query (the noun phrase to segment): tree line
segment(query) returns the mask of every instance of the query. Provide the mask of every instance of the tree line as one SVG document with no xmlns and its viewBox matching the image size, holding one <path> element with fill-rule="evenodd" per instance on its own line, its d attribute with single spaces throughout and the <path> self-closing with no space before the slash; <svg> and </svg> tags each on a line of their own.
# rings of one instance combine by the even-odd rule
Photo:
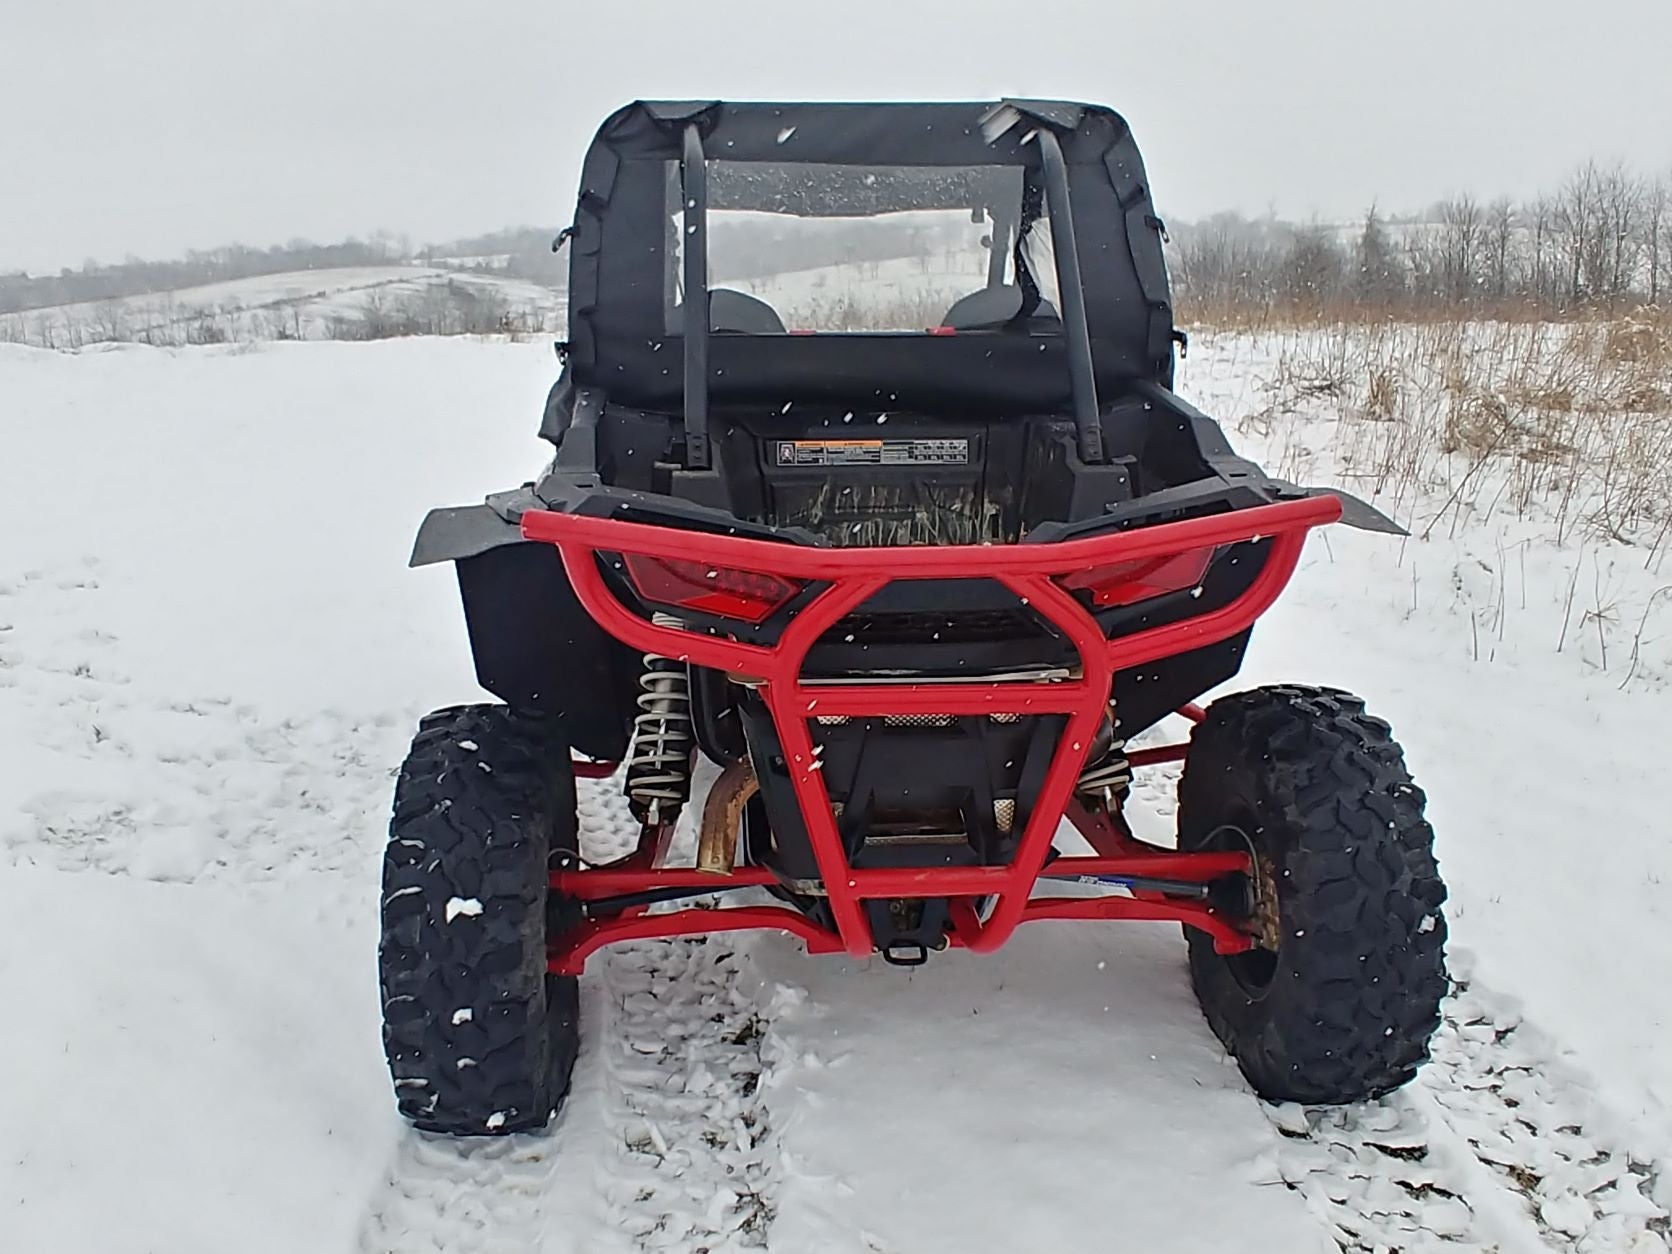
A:
<svg viewBox="0 0 1672 1254">
<path fill-rule="evenodd" d="M 1523 202 L 1455 195 L 1419 215 L 1393 219 L 1373 206 L 1355 225 L 1295 224 L 1228 213 L 1174 227 L 1168 256 L 1182 318 L 1208 322 L 1279 316 L 1420 316 L 1460 312 L 1560 316 L 1582 309 L 1672 303 L 1672 175 L 1649 177 L 1621 165 L 1592 162 L 1577 167 L 1556 189 Z M 553 257 L 546 229 L 521 227 L 420 249 L 389 233 L 324 245 L 301 239 L 267 248 L 231 245 L 164 261 L 91 262 L 53 274 L 0 273 L 0 314 L 71 304 L 100 302 L 288 271 L 417 263 L 480 270 L 562 288 L 564 259 Z M 738 274 L 749 274 L 766 253 L 779 268 L 786 262 L 758 237 L 733 239 L 718 228 L 710 247 Z M 875 254 L 904 255 L 892 237 L 886 248 L 819 236 L 809 266 L 875 260 Z M 911 248 L 945 247 L 945 241 L 911 238 Z"/>
<path fill-rule="evenodd" d="M 1181 313 L 1195 322 L 1275 315 L 1421 315 L 1460 312 L 1560 316 L 1583 309 L 1662 303 L 1672 297 L 1672 176 L 1648 177 L 1622 166 L 1589 162 L 1574 170 L 1557 189 L 1519 204 L 1503 197 L 1486 203 L 1466 194 L 1449 198 L 1415 219 L 1388 219 L 1374 206 L 1352 227 L 1250 220 L 1228 213 L 1176 228 L 1169 256 Z"/>
<path fill-rule="evenodd" d="M 37 275 L 21 271 L 0 274 L 0 314 L 70 304 L 104 301 L 291 271 L 405 263 L 412 249 L 400 236 L 379 235 L 367 240 L 352 239 L 328 245 L 300 239 L 266 248 L 235 244 L 212 249 L 188 251 L 182 258 L 158 261 L 129 258 L 117 264 L 88 261 L 80 268 L 63 268 L 57 274 Z"/>
<path fill-rule="evenodd" d="M 295 271 L 417 264 L 486 272 L 560 289 L 566 276 L 551 249 L 553 232 L 547 228 L 517 227 L 442 244 L 415 247 L 407 237 L 385 233 L 328 244 L 299 239 L 265 248 L 238 244 L 188 252 L 181 258 L 157 261 L 130 257 L 119 263 L 86 262 L 80 267 L 66 267 L 54 274 L 32 274 L 24 271 L 0 272 L 0 314 L 132 297 Z"/>
</svg>

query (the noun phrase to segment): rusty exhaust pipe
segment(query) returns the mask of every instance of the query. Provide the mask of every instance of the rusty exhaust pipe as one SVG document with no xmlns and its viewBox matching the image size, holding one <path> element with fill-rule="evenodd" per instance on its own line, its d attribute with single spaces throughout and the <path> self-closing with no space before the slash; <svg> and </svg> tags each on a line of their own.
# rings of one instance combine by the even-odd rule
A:
<svg viewBox="0 0 1672 1254">
<path fill-rule="evenodd" d="M 758 791 L 758 783 L 751 762 L 746 758 L 726 767 L 713 785 L 704 804 L 697 850 L 696 870 L 709 874 L 729 875 L 735 867 L 742 815 L 746 805 Z"/>
</svg>

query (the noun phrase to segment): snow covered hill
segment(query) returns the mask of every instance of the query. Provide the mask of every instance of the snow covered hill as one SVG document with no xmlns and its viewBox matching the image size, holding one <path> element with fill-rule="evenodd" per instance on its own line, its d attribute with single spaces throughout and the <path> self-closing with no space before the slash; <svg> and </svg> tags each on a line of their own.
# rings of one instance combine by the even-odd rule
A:
<svg viewBox="0 0 1672 1254">
<path fill-rule="evenodd" d="M 454 263 L 436 266 L 394 265 L 294 271 L 105 301 L 82 302 L 0 315 L 0 341 L 50 348 L 76 348 L 100 342 L 132 342 L 168 346 L 250 341 L 379 338 L 357 332 L 368 316 L 385 318 L 397 309 L 421 310 L 438 302 L 490 304 L 530 330 L 560 329 L 566 303 L 562 293 L 524 280 L 458 269 Z M 445 334 L 454 328 L 437 324 L 436 330 Z"/>
<path fill-rule="evenodd" d="M 1558 545 L 1539 512 L 1499 513 L 1490 495 L 1422 541 L 1335 530 L 1312 540 L 1294 586 L 1259 628 L 1240 686 L 1291 678 L 1355 688 L 1393 723 L 1426 790 L 1449 885 L 1455 991 L 1432 1063 L 1412 1089 L 1366 1107 L 1334 1112 L 1266 1107 L 1253 1098 L 1195 1009 L 1175 928 L 1036 923 L 994 957 L 950 953 L 917 970 L 804 956 L 777 936 L 646 943 L 598 955 L 582 985 L 586 1042 L 569 1105 L 545 1136 L 458 1145 L 413 1134 L 396 1119 L 379 1048 L 374 965 L 377 868 L 392 772 L 420 712 L 477 696 L 451 577 L 403 565 L 423 510 L 521 482 L 543 459 L 533 432 L 552 369 L 549 347 L 469 339 L 180 349 L 112 346 L 66 355 L 0 344 L 0 1006 L 0 1251 L 22 1254 L 536 1250 L 551 1254 L 646 1250 L 947 1254 L 977 1251 L 1444 1250 L 1666 1254 L 1672 1194 L 1672 917 L 1669 913 L 1672 599 L 1648 549 L 1592 540 Z M 1339 431 L 1322 404 L 1237 424 L 1269 408 L 1274 350 L 1248 337 L 1199 337 L 1180 388 L 1230 425 L 1243 451 L 1319 483 L 1341 476 Z M 585 788 L 582 840 L 594 851 L 626 839 L 626 816 L 607 782 Z M 1152 835 L 1166 831 L 1173 778 L 1165 769 L 1139 784 Z M 1428 491 L 1399 511 L 1423 523 L 1448 501 Z"/>
</svg>

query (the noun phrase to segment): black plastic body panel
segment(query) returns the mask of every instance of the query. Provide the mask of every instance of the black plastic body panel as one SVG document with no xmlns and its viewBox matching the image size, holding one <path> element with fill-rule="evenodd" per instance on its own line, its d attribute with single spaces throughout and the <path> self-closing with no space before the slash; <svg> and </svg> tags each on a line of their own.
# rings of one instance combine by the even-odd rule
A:
<svg viewBox="0 0 1672 1254">
<path fill-rule="evenodd" d="M 729 764 L 743 760 L 749 753 L 735 696 L 736 688 L 722 672 L 701 668 L 689 668 L 693 731 L 702 752 L 715 763 Z"/>
<path fill-rule="evenodd" d="M 855 718 L 838 724 L 814 723 L 811 729 L 829 796 L 842 808 L 838 826 L 849 857 L 856 866 L 944 865 L 1001 865 L 1010 858 L 1028 803 L 1028 766 L 1054 746 L 1061 720 L 1053 716 L 1000 723 L 983 717 L 961 717 L 939 726 L 894 726 L 879 718 Z M 765 859 L 786 879 L 815 879 L 819 876 L 773 724 L 758 699 L 744 700 L 740 713 L 773 839 Z M 1017 801 L 1016 828 L 1001 833 L 995 824 L 994 801 Z M 964 842 L 923 842 L 912 839 L 917 826 L 966 835 Z"/>
<path fill-rule="evenodd" d="M 572 747 L 589 756 L 616 761 L 626 753 L 638 668 L 638 655 L 606 633 L 589 618 L 574 595 L 555 547 L 520 541 L 459 560 L 456 565 L 478 680 L 484 688 L 514 708 L 560 715 Z"/>
</svg>

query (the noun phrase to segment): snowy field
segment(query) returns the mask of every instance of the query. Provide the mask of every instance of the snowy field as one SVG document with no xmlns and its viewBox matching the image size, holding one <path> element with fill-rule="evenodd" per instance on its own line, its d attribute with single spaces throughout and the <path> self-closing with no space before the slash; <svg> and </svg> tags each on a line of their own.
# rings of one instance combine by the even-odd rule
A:
<svg viewBox="0 0 1672 1254">
<path fill-rule="evenodd" d="M 1291 590 L 1258 629 L 1240 685 L 1290 679 L 1356 688 L 1396 727 L 1429 803 L 1451 896 L 1453 995 L 1432 1063 L 1413 1088 L 1369 1106 L 1330 1113 L 1261 1105 L 1197 1013 L 1177 929 L 1152 925 L 1036 924 L 991 958 L 952 952 L 917 970 L 802 956 L 778 936 L 645 943 L 599 955 L 583 981 L 584 1048 L 569 1105 L 545 1136 L 458 1145 L 413 1134 L 396 1119 L 379 1045 L 375 968 L 377 869 L 391 775 L 420 712 L 477 696 L 451 576 L 404 566 L 422 512 L 520 482 L 543 461 L 533 432 L 554 365 L 547 345 L 417 340 L 161 350 L 127 346 L 64 355 L 0 344 L 0 1001 L 9 1017 L 0 1064 L 0 1250 L 7 1254 L 733 1251 L 966 1254 L 982 1251 L 1465 1251 L 1666 1254 L 1672 1193 L 1672 819 L 1672 597 L 1647 548 L 1553 537 L 1539 513 L 1498 514 L 1491 495 L 1420 542 L 1336 529 L 1313 538 Z M 1182 371 L 1181 391 L 1228 422 L 1243 452 L 1328 483 L 1337 432 L 1321 407 L 1240 425 L 1270 405 L 1273 352 L 1252 338 L 1205 336 Z M 596 850 L 626 838 L 624 811 L 603 783 L 584 787 L 583 841 Z M 1138 786 L 1151 833 L 1166 830 L 1174 779 L 1165 769 Z M 1447 503 L 1438 492 L 1400 511 L 1421 524 Z"/>
<path fill-rule="evenodd" d="M 961 298 L 983 289 L 984 275 L 970 272 L 969 257 L 953 253 L 943 253 L 928 257 L 897 258 L 855 265 L 817 267 L 756 278 L 731 280 L 724 284 L 768 302 L 790 329 L 833 330 L 896 330 L 917 331 L 940 325 L 946 312 Z"/>
<path fill-rule="evenodd" d="M 294 271 L 104 301 L 86 302 L 0 314 L 0 341 L 60 349 L 116 340 L 165 345 L 344 338 L 342 325 L 358 323 L 369 307 L 378 311 L 447 298 L 451 291 L 493 303 L 529 326 L 560 326 L 565 303 L 562 293 L 522 280 L 439 267 L 389 265 Z"/>
</svg>

